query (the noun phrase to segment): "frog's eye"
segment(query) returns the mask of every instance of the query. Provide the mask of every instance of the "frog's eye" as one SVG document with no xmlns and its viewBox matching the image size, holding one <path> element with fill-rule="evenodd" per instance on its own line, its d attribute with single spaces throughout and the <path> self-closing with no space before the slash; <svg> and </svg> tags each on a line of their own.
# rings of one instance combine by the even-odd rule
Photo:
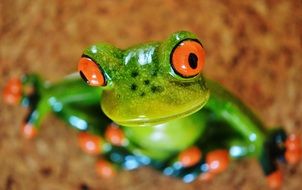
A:
<svg viewBox="0 0 302 190">
<path fill-rule="evenodd" d="M 174 71 L 174 72 L 182 77 L 186 78 L 193 77 L 197 75 L 202 71 L 205 61 L 205 53 L 203 48 L 200 42 L 196 40 L 188 39 L 183 41 L 182 41 L 176 45 L 172 51 L 170 59 L 171 64 Z"/>
<path fill-rule="evenodd" d="M 94 61 L 87 57 L 82 57 L 79 62 L 78 65 L 78 71 L 79 71 L 82 78 L 91 86 L 105 86 L 106 84 L 105 78 L 103 73 L 102 71 Z"/>
</svg>

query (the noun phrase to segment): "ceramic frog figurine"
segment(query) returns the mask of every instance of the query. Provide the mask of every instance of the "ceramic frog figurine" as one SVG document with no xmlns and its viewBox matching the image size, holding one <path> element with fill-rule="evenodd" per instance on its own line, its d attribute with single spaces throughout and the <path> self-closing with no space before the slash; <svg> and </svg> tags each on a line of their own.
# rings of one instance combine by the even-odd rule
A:
<svg viewBox="0 0 302 190">
<path fill-rule="evenodd" d="M 95 168 L 99 174 L 107 177 L 114 175 L 116 168 L 124 168 L 130 170 L 143 166 L 149 165 L 161 171 L 166 175 L 180 177 L 186 182 L 190 182 L 197 178 L 207 180 L 224 171 L 227 167 L 230 161 L 245 157 L 254 157 L 258 159 L 270 186 L 274 188 L 281 186 L 282 174 L 277 165 L 277 160 L 292 164 L 296 164 L 301 157 L 301 147 L 300 139 L 295 135 L 287 136 L 283 128 L 268 130 L 256 116 L 235 97 L 219 84 L 203 77 L 202 73 L 205 62 L 205 54 L 204 47 L 194 34 L 182 31 L 172 34 L 164 41 L 139 45 L 123 50 L 117 48 L 109 44 L 96 44 L 85 49 L 78 65 L 79 74 L 74 74 L 55 84 L 44 82 L 36 75 L 27 75 L 20 80 L 16 79 L 9 81 L 4 91 L 4 97 L 7 103 L 19 103 L 30 108 L 21 130 L 26 138 L 32 138 L 36 134 L 46 113 L 53 112 L 60 118 L 79 131 L 78 139 L 80 147 L 87 153 L 100 156 Z"/>
</svg>

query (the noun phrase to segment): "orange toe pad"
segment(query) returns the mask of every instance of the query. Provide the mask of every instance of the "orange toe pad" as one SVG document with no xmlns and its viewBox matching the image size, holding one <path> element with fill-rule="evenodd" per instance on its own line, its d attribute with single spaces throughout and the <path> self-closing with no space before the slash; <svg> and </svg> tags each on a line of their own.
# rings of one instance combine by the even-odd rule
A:
<svg viewBox="0 0 302 190">
<path fill-rule="evenodd" d="M 109 162 L 105 160 L 99 160 L 96 164 L 96 170 L 97 174 L 103 177 L 105 177 L 109 178 L 115 176 L 115 174 L 116 174 L 112 164 Z"/>
<path fill-rule="evenodd" d="M 228 166 L 229 162 L 229 158 L 228 151 L 226 150 L 216 150 L 212 151 L 207 154 L 206 161 L 209 166 L 209 171 L 212 173 L 217 174 L 223 172 Z"/>
<path fill-rule="evenodd" d="M 281 171 L 279 170 L 276 171 L 267 176 L 267 182 L 269 187 L 273 189 L 277 189 L 281 187 L 283 180 L 283 176 Z"/>
<path fill-rule="evenodd" d="M 78 142 L 80 146 L 81 149 L 85 152 L 89 154 L 96 155 L 101 153 L 102 141 L 101 137 L 95 135 L 89 134 L 85 132 L 80 132 L 78 136 Z"/>
<path fill-rule="evenodd" d="M 28 123 L 27 123 L 22 126 L 21 127 L 21 132 L 23 136 L 27 139 L 31 139 L 35 137 L 37 133 L 36 129 L 35 128 L 32 124 Z"/>
</svg>

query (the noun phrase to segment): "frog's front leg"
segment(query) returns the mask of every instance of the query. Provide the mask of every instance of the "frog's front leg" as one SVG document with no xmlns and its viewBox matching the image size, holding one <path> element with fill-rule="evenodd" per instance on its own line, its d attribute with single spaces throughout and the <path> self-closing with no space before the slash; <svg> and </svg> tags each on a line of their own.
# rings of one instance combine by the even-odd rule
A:
<svg viewBox="0 0 302 190">
<path fill-rule="evenodd" d="M 258 159 L 265 174 L 269 185 L 274 188 L 280 187 L 282 182 L 282 175 L 277 164 L 278 158 L 285 157 L 287 163 L 296 163 L 301 157 L 301 143 L 298 138 L 294 139 L 286 137 L 285 132 L 281 130 L 277 133 L 273 133 L 267 130 L 266 128 L 252 112 L 247 108 L 237 99 L 218 84 L 211 81 L 207 81 L 212 93 L 208 103 L 205 107 L 212 111 L 219 118 L 227 123 L 231 130 L 237 131 L 247 142 L 247 156 L 253 156 Z"/>
</svg>

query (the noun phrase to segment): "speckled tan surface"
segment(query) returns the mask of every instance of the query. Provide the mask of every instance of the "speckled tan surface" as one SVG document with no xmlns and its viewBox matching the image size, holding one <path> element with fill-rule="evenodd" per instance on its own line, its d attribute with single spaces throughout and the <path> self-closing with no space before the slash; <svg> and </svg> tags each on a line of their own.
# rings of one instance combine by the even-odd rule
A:
<svg viewBox="0 0 302 190">
<path fill-rule="evenodd" d="M 300 0 L 239 1 L 235 0 L 221 1 L 182 1 L 177 2 L 172 0 L 162 1 L 157 0 L 151 1 L 126 0 L 116 1 L 85 1 L 75 0 L 71 1 L 17 0 L 1 0 L 0 5 L 1 24 L 0 43 L 0 72 L 1 76 L 0 89 L 9 78 L 27 72 L 38 72 L 46 79 L 54 81 L 74 71 L 83 48 L 92 43 L 105 41 L 123 48 L 133 44 L 153 40 L 161 40 L 172 32 L 179 30 L 188 30 L 194 32 L 202 39 L 207 51 L 206 75 L 221 82 L 250 105 L 269 126 L 279 124 L 284 125 L 287 131 L 302 133 L 302 38 L 302 4 Z M 219 176 L 210 185 L 197 181 L 191 184 L 184 184 L 180 181 L 163 176 L 147 167 L 133 172 L 120 172 L 116 178 L 108 180 L 98 178 L 93 171 L 95 158 L 83 154 L 76 145 L 75 132 L 53 116 L 49 116 L 43 123 L 43 128 L 36 140 L 28 141 L 21 138 L 18 129 L 25 112 L 22 108 L 4 105 L 1 99 L 0 124 L 0 189 L 100 189 L 117 190 L 121 189 L 134 190 L 186 189 L 190 190 L 209 189 L 266 189 L 265 182 L 258 164 L 255 160 L 245 160 L 231 164 L 228 171 Z M 283 189 L 297 190 L 302 188 L 302 164 L 297 167 L 283 167 L 285 175 L 285 185 Z"/>
</svg>

